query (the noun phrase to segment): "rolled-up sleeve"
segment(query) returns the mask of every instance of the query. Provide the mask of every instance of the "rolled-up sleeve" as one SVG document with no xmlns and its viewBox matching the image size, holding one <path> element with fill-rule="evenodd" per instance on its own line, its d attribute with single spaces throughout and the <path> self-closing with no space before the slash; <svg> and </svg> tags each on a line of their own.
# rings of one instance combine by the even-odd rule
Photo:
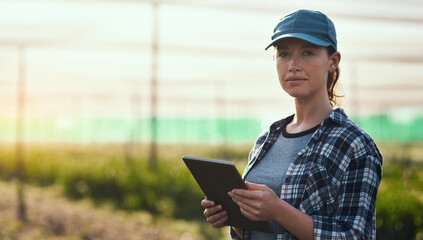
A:
<svg viewBox="0 0 423 240">
<path fill-rule="evenodd" d="M 339 195 L 339 204 L 331 217 L 325 216 L 312 216 L 314 221 L 314 239 L 375 239 L 375 218 L 376 198 L 377 192 L 382 176 L 382 158 L 379 152 L 371 145 L 355 149 L 354 154 L 351 160 L 341 183 L 341 189 Z"/>
</svg>

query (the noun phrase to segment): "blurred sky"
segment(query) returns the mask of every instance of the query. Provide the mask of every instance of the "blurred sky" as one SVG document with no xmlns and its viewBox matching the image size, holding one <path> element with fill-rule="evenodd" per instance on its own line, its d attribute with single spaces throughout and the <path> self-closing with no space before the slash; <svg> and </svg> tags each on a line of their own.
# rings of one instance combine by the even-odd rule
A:
<svg viewBox="0 0 423 240">
<path fill-rule="evenodd" d="M 345 95 L 343 107 L 352 115 L 386 112 L 398 112 L 402 115 L 422 114 L 423 100 L 422 94 L 423 88 L 423 1 L 417 0 L 380 1 L 376 0 L 319 1 L 185 0 L 158 1 L 158 116 L 227 117 L 256 117 L 269 118 L 280 117 L 293 112 L 293 102 L 281 89 L 277 80 L 272 50 L 264 51 L 274 27 L 282 16 L 301 8 L 319 10 L 327 14 L 334 22 L 337 29 L 339 50 L 342 54 L 341 67 L 341 81 Z M 23 65 L 27 96 L 26 112 L 29 116 L 48 115 L 73 115 L 77 114 L 111 116 L 148 116 L 150 112 L 150 87 L 152 58 L 153 14 L 152 2 L 131 0 L 123 1 L 44 1 L 36 0 L 26 1 L 0 1 L 0 115 L 14 116 L 16 109 L 16 90 L 20 61 Z"/>
</svg>

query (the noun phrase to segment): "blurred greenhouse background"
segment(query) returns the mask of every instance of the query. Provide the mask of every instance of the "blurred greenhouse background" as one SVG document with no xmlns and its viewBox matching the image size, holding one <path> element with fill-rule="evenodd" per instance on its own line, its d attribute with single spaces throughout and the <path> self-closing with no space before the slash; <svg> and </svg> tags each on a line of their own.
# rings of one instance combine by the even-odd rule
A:
<svg viewBox="0 0 423 240">
<path fill-rule="evenodd" d="M 168 214 L 176 219 L 192 219 L 198 223 L 198 206 L 189 208 L 183 213 L 177 210 L 178 205 L 187 201 L 183 198 L 176 200 L 160 191 L 146 193 L 152 186 L 162 189 L 172 183 L 180 184 L 179 193 L 202 198 L 198 189 L 190 190 L 194 184 L 180 162 L 180 157 L 190 153 L 236 161 L 240 166 L 244 165 L 249 150 L 258 134 L 273 122 L 294 112 L 292 99 L 283 92 L 278 83 L 272 50 L 264 51 L 274 27 L 281 17 L 300 8 L 319 10 L 327 14 L 335 23 L 341 60 L 342 108 L 374 138 L 380 147 L 385 161 L 385 175 L 378 200 L 390 199 L 380 203 L 379 239 L 423 239 L 423 173 L 423 60 L 423 2 L 418 0 L 318 1 L 186 0 L 160 0 L 86 1 L 72 0 L 50 1 L 46 0 L 8 1 L 0 0 L 0 144 L 0 178 L 8 182 L 21 175 L 24 182 L 39 186 L 62 185 L 66 196 L 114 202 L 118 209 L 147 211 L 156 215 Z M 146 173 L 136 160 L 152 159 L 167 163 L 173 161 L 179 175 L 163 181 L 152 175 L 146 180 L 135 177 Z M 200 224 L 200 239 L 215 239 L 213 231 Z M 125 168 L 115 162 L 120 159 L 132 169 L 137 166 L 140 172 L 125 172 Z M 0 239 L 12 236 L 12 231 L 2 229 Z M 13 169 L 20 164 L 26 165 L 22 173 Z M 99 175 L 92 177 L 89 171 L 99 168 Z M 394 203 L 402 205 L 400 210 L 391 211 Z M 62 234 L 72 229 L 64 223 Z M 155 171 L 166 175 L 167 167 Z M 184 229 L 179 239 L 188 239 Z M 47 237 L 43 231 L 40 236 Z"/>
<path fill-rule="evenodd" d="M 378 1 L 366 1 L 366 8 L 362 8 L 361 1 L 348 1 L 335 7 L 328 1 L 316 3 L 310 2 L 286 3 L 271 1 L 256 3 L 252 1 L 180 1 L 0 1 L 0 31 L 0 118 L 1 141 L 15 141 L 15 122 L 19 81 L 24 81 L 25 105 L 25 140 L 32 142 L 126 142 L 129 138 L 147 143 L 151 138 L 150 121 L 153 113 L 158 119 L 158 141 L 165 143 L 218 143 L 224 140 L 250 142 L 272 121 L 293 112 L 291 100 L 279 87 L 272 58 L 273 50 L 263 51 L 275 24 L 282 16 L 299 8 L 319 9 L 334 19 L 338 33 L 339 49 L 342 54 L 341 77 L 345 98 L 343 106 L 350 115 L 363 120 L 375 139 L 385 141 L 414 141 L 423 139 L 422 119 L 423 85 L 421 70 L 423 59 L 422 3 L 410 1 L 392 1 L 385 4 Z"/>
</svg>

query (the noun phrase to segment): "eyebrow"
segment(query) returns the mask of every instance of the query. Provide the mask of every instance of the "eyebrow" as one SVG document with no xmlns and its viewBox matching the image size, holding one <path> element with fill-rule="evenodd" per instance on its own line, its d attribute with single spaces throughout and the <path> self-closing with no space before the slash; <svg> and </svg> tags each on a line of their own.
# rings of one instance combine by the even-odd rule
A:
<svg viewBox="0 0 423 240">
<path fill-rule="evenodd" d="M 318 48 L 318 46 L 313 44 L 308 44 L 310 45 L 304 45 L 299 48 Z"/>
<path fill-rule="evenodd" d="M 312 44 L 309 44 L 305 45 L 301 45 L 300 47 L 301 49 L 312 48 L 316 48 L 319 46 Z M 277 45 L 277 50 L 288 49 L 288 47 L 284 45 L 279 45 L 278 47 Z"/>
</svg>

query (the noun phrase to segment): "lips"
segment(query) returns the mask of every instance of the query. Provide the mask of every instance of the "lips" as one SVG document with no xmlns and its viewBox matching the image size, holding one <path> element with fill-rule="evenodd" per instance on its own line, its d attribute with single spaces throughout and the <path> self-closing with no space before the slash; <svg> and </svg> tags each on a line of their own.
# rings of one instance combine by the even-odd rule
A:
<svg viewBox="0 0 423 240">
<path fill-rule="evenodd" d="M 296 77 L 292 76 L 285 79 L 286 82 L 295 82 L 306 81 L 307 79 L 302 77 L 294 76 Z"/>
</svg>

